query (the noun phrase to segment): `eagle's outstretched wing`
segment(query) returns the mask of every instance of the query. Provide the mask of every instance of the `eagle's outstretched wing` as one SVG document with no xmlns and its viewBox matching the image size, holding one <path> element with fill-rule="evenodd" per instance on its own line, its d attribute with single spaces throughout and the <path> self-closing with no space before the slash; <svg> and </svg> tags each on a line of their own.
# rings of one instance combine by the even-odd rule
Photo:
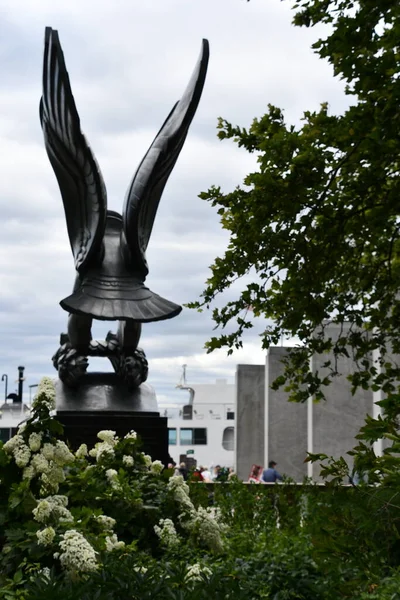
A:
<svg viewBox="0 0 400 600">
<path fill-rule="evenodd" d="M 106 220 L 106 192 L 102 176 L 96 161 L 80 128 L 80 121 L 74 100 L 57 31 L 47 27 L 45 33 L 45 44 L 43 74 L 43 94 L 40 104 L 40 116 L 47 152 L 59 185 L 63 201 L 70 241 L 77 271 L 81 273 L 97 258 L 101 250 Z"/>
<path fill-rule="evenodd" d="M 164 123 L 138 168 L 128 189 L 123 210 L 124 230 L 121 242 L 126 260 L 145 278 L 148 273 L 148 269 L 145 254 L 162 192 L 183 146 L 189 127 L 197 108 L 201 95 L 206 75 L 209 55 L 209 46 L 207 40 L 203 40 L 201 53 L 190 81 L 180 101 L 176 104 Z"/>
</svg>

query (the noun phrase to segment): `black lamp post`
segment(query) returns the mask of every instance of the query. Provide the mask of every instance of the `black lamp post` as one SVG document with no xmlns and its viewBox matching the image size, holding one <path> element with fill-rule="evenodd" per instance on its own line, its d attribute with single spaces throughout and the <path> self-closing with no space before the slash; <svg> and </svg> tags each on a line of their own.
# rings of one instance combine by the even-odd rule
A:
<svg viewBox="0 0 400 600">
<path fill-rule="evenodd" d="M 3 374 L 1 380 L 4 381 L 5 381 L 5 402 L 7 402 L 7 398 L 8 384 L 8 376 L 7 374 Z"/>
<path fill-rule="evenodd" d="M 23 403 L 22 402 L 23 398 L 23 389 L 24 375 L 24 371 L 25 367 L 23 366 L 19 366 L 18 369 L 18 394 L 19 402 Z"/>
</svg>

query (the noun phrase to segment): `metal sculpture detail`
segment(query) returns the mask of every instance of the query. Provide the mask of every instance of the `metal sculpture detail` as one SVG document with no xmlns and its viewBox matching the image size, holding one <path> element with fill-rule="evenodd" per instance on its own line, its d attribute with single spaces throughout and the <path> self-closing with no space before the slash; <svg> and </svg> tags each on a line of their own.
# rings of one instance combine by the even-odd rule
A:
<svg viewBox="0 0 400 600">
<path fill-rule="evenodd" d="M 143 351 L 138 348 L 142 324 L 172 318 L 180 314 L 181 306 L 152 292 L 144 283 L 149 271 L 146 259 L 146 252 L 158 206 L 165 185 L 182 148 L 201 96 L 207 69 L 209 49 L 207 40 L 203 40 L 201 53 L 190 81 L 180 101 L 176 103 L 140 164 L 128 189 L 121 215 L 107 208 L 106 188 L 97 162 L 80 128 L 80 121 L 73 96 L 57 31 L 46 27 L 43 75 L 43 93 L 40 105 L 40 118 L 44 136 L 46 150 L 58 182 L 64 206 L 68 232 L 76 270 L 76 279 L 72 294 L 60 302 L 63 309 L 69 312 L 68 333 L 61 336 L 61 346 L 52 359 L 62 381 L 69 385 L 76 385 L 86 370 L 89 356 L 107 356 L 118 374 L 133 388 L 141 384 L 147 378 L 147 362 Z M 105 342 L 92 341 L 91 328 L 93 319 L 119 321 L 119 326 L 116 334 L 109 333 Z"/>
</svg>

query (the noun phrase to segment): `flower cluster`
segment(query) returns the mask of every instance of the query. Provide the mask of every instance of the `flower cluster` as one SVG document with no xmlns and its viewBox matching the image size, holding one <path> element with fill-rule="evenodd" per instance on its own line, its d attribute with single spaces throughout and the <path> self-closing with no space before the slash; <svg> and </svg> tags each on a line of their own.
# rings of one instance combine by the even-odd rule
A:
<svg viewBox="0 0 400 600">
<path fill-rule="evenodd" d="M 75 457 L 79 459 L 84 458 L 88 455 L 88 449 L 86 444 L 81 444 L 75 453 Z"/>
<path fill-rule="evenodd" d="M 38 539 L 38 544 L 41 545 L 47 546 L 51 545 L 55 536 L 55 531 L 52 527 L 48 527 L 42 530 L 37 530 L 36 535 Z"/>
<path fill-rule="evenodd" d="M 123 458 L 123 464 L 128 467 L 132 467 L 134 464 L 134 460 L 132 456 L 128 455 L 124 455 Z"/>
<path fill-rule="evenodd" d="M 162 519 L 159 521 L 159 525 L 154 526 L 154 530 L 159 538 L 162 545 L 168 548 L 172 548 L 176 547 L 179 543 L 179 538 L 172 520 L 167 518 L 168 519 Z"/>
<path fill-rule="evenodd" d="M 18 433 L 8 441 L 4 445 L 4 449 L 7 453 L 12 454 L 15 461 L 18 467 L 23 468 L 28 464 L 31 457 L 31 449 L 27 446 L 23 437 L 20 433 Z"/>
<path fill-rule="evenodd" d="M 116 523 L 115 519 L 112 518 L 105 515 L 99 515 L 95 517 L 95 519 L 99 524 L 104 531 L 107 532 L 112 532 L 114 527 Z"/>
<path fill-rule="evenodd" d="M 61 536 L 60 547 L 61 553 L 55 553 L 54 558 L 59 558 L 60 562 L 63 567 L 71 576 L 76 577 L 83 573 L 90 573 L 98 568 L 98 564 L 96 558 L 96 553 L 94 549 L 82 534 L 77 531 L 72 529 L 67 531 Z"/>
<path fill-rule="evenodd" d="M 209 578 L 212 574 L 212 571 L 207 567 L 198 563 L 196 563 L 188 568 L 185 577 L 186 580 L 193 581 L 202 581 L 205 577 Z"/>
<path fill-rule="evenodd" d="M 194 506 L 189 496 L 189 486 L 185 482 L 182 476 L 178 475 L 179 476 L 173 476 L 169 479 L 167 487 L 172 493 L 175 500 L 185 512 L 191 513 L 195 510 Z"/>
<path fill-rule="evenodd" d="M 64 466 L 74 461 L 74 456 L 63 441 L 59 440 L 52 444 L 50 440 L 43 442 L 44 433 L 40 431 L 33 431 L 28 435 L 29 428 L 33 425 L 37 429 L 44 412 L 48 414 L 54 406 L 55 398 L 55 390 L 51 378 L 44 378 L 40 384 L 38 393 L 33 404 L 34 409 L 43 411 L 37 422 L 36 416 L 20 426 L 17 434 L 4 445 L 5 451 L 13 456 L 17 466 L 23 469 L 22 477 L 29 481 L 38 476 L 41 484 L 40 494 L 44 495 L 58 492 L 59 486 L 65 479 Z"/>
<path fill-rule="evenodd" d="M 137 438 L 137 433 L 133 430 L 129 431 L 124 437 L 124 439 L 131 439 L 136 440 Z"/>
<path fill-rule="evenodd" d="M 118 480 L 118 474 L 116 470 L 114 469 L 108 469 L 106 472 L 106 476 L 109 483 L 113 490 L 120 490 L 121 486 Z"/>
<path fill-rule="evenodd" d="M 222 522 L 220 513 L 218 509 L 211 507 L 204 508 L 200 505 L 196 511 L 191 513 L 189 519 L 182 519 L 181 522 L 184 529 L 196 536 L 199 542 L 203 545 L 209 548 L 216 553 L 221 552 L 223 548 L 222 535 L 227 529 L 227 525 Z"/>
<path fill-rule="evenodd" d="M 95 447 L 89 451 L 89 455 L 94 458 L 100 463 L 103 457 L 113 458 L 115 454 L 114 448 L 117 443 L 116 435 L 116 431 L 106 430 L 101 430 L 97 435 L 101 442 L 96 443 Z"/>
<path fill-rule="evenodd" d="M 99 432 L 98 431 L 97 437 L 101 440 L 109 444 L 110 445 L 115 445 L 116 441 L 116 432 L 111 430 L 103 430 Z"/>
<path fill-rule="evenodd" d="M 43 435 L 42 432 L 38 433 L 34 432 L 29 436 L 28 443 L 29 447 L 32 452 L 36 452 L 40 449 Z"/>
<path fill-rule="evenodd" d="M 147 467 L 151 467 L 152 463 L 152 457 L 144 453 L 142 453 L 143 458 L 145 466 Z"/>
<path fill-rule="evenodd" d="M 222 535 L 226 530 L 227 526 L 222 521 L 219 509 L 212 507 L 204 508 L 200 506 L 197 510 L 191 500 L 189 494 L 189 486 L 186 484 L 181 476 L 173 476 L 169 480 L 167 487 L 172 493 L 175 500 L 180 506 L 182 512 L 179 517 L 179 521 L 182 527 L 202 544 L 215 552 L 219 552 L 223 549 Z"/>
<path fill-rule="evenodd" d="M 55 409 L 55 404 L 56 398 L 55 387 L 52 379 L 48 377 L 43 377 L 40 383 L 39 383 L 36 395 L 32 404 L 33 409 L 44 409 L 50 411 Z"/>
<path fill-rule="evenodd" d="M 61 522 L 73 522 L 73 517 L 69 510 L 66 508 L 68 504 L 68 499 L 66 496 L 56 495 L 54 496 L 49 496 L 39 501 L 37 505 L 32 512 L 35 520 L 40 523 L 48 522 L 50 519 Z"/>
<path fill-rule="evenodd" d="M 150 466 L 150 472 L 156 475 L 160 474 L 163 471 L 164 467 L 163 463 L 161 461 L 157 460 L 156 460 L 152 462 Z"/>
<path fill-rule="evenodd" d="M 106 546 L 106 550 L 109 552 L 116 550 L 118 550 L 124 548 L 125 544 L 123 541 L 119 541 L 117 535 L 115 534 L 110 535 L 112 536 L 108 536 L 105 538 Z"/>
</svg>

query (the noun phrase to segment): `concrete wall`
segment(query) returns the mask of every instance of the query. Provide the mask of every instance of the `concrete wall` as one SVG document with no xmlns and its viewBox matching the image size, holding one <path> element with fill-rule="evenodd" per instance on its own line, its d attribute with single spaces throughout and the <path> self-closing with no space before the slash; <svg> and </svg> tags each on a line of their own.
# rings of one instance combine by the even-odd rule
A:
<svg viewBox="0 0 400 600">
<path fill-rule="evenodd" d="M 373 391 L 359 389 L 353 397 L 350 386 L 347 376 L 354 371 L 355 366 L 351 355 L 349 358 L 343 357 L 338 358 L 336 367 L 339 374 L 332 379 L 332 383 L 323 389 L 327 400 L 313 404 L 312 425 L 313 453 L 323 453 L 336 458 L 343 456 L 348 463 L 352 465 L 352 458 L 345 453 L 354 447 L 357 442 L 355 438 L 364 422 L 366 414 L 373 415 Z M 323 378 L 330 370 L 321 366 L 330 359 L 333 367 L 335 359 L 333 355 L 314 355 L 311 362 L 313 371 L 318 371 Z M 338 326 L 325 327 L 325 338 L 331 337 L 334 341 L 340 335 Z M 319 480 L 319 468 L 316 463 L 313 467 L 313 479 Z"/>
<path fill-rule="evenodd" d="M 307 450 L 307 404 L 300 404 L 287 401 L 288 395 L 282 388 L 276 391 L 269 388 L 274 380 L 283 373 L 284 366 L 281 361 L 287 354 L 290 348 L 280 347 L 274 347 L 269 349 L 266 362 L 266 384 L 265 397 L 268 422 L 267 433 L 267 452 L 264 463 L 266 466 L 271 459 L 278 463 L 277 468 L 279 472 L 301 482 L 307 474 L 307 465 L 304 461 Z"/>
<path fill-rule="evenodd" d="M 336 367 L 339 375 L 333 378 L 331 384 L 324 389 L 327 400 L 319 403 L 312 402 L 301 404 L 287 402 L 287 394 L 281 389 L 275 391 L 270 389 L 270 385 L 283 371 L 282 359 L 290 348 L 275 347 L 269 350 L 266 361 L 266 366 L 239 365 L 237 371 L 236 428 L 236 465 L 238 476 L 246 481 L 252 464 L 267 465 L 269 460 L 278 462 L 278 470 L 300 482 L 308 473 L 318 482 L 320 468 L 316 463 L 307 471 L 307 463 L 303 462 L 307 451 L 315 453 L 323 453 L 336 458 L 343 456 L 351 467 L 352 459 L 346 454 L 358 443 L 355 438 L 363 424 L 367 414 L 376 414 L 374 403 L 374 394 L 370 391 L 359 389 L 353 397 L 347 376 L 354 371 L 355 366 L 352 358 L 339 357 Z M 316 369 L 322 377 L 330 371 L 322 365 L 330 359 L 334 365 L 335 357 L 324 354 L 313 356 L 310 366 L 315 373 Z M 324 332 L 325 337 L 337 338 L 340 331 L 339 326 L 326 326 Z M 265 370 L 265 386 L 262 384 Z"/>
<path fill-rule="evenodd" d="M 252 464 L 264 465 L 264 413 L 265 391 L 265 365 L 238 365 L 236 375 L 236 402 L 235 411 L 236 417 L 235 440 L 235 466 L 238 477 L 247 481 Z"/>
</svg>

